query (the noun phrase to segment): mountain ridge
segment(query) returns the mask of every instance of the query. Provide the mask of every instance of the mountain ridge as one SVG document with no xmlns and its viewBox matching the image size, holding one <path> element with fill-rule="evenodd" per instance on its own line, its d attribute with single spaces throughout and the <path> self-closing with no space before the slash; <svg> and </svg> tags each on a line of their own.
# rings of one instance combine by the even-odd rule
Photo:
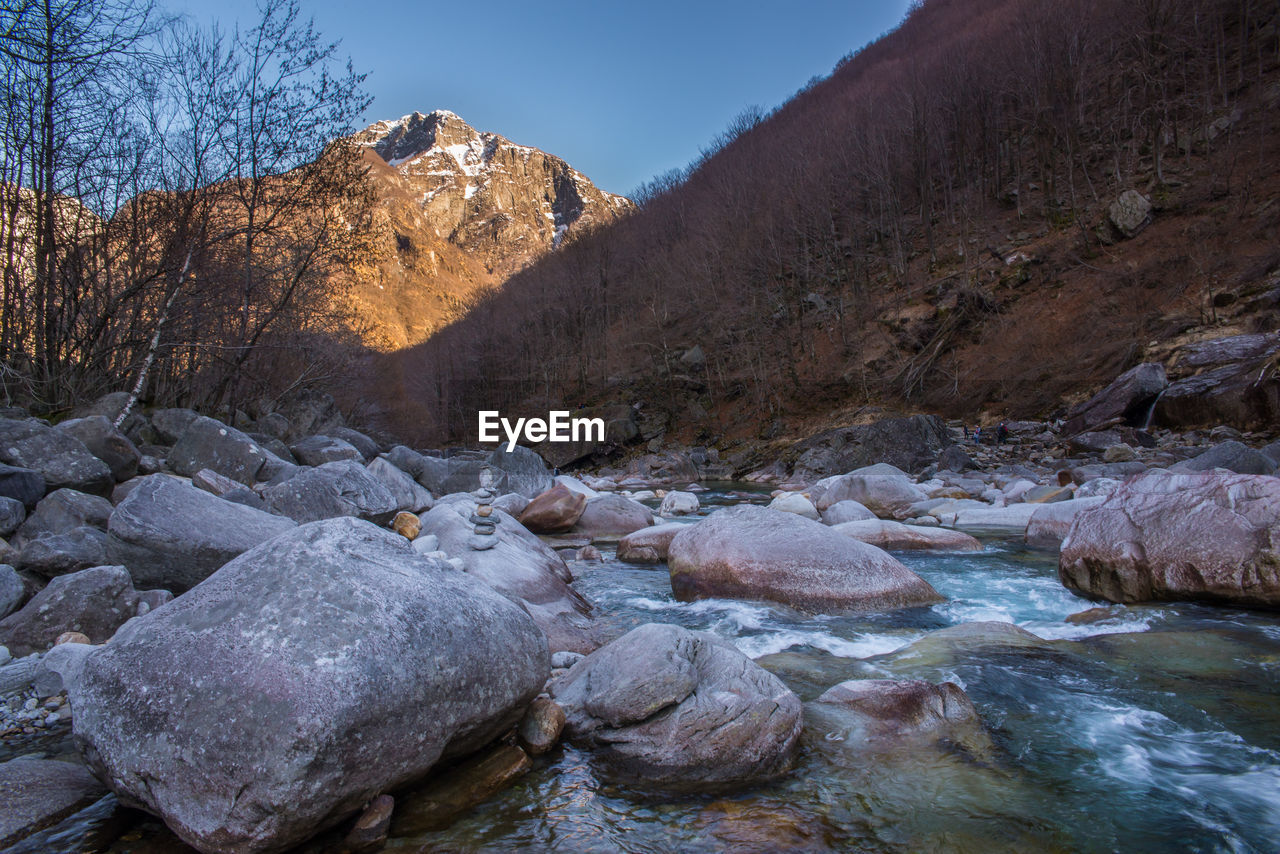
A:
<svg viewBox="0 0 1280 854">
<path fill-rule="evenodd" d="M 374 350 L 388 351 L 418 344 L 442 326 L 462 316 L 472 301 L 531 263 L 585 232 L 629 214 L 635 207 L 627 198 L 598 189 L 590 179 L 562 158 L 534 147 L 518 144 L 497 133 L 477 130 L 452 111 L 440 109 L 375 122 L 349 137 L 364 148 L 369 177 L 377 198 L 380 257 L 353 272 L 349 299 L 366 324 L 361 336 Z"/>
</svg>

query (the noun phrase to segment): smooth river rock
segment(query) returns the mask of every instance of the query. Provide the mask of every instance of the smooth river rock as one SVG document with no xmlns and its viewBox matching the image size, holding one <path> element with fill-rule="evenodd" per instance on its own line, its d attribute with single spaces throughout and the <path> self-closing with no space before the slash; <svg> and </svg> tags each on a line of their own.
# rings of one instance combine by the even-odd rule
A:
<svg viewBox="0 0 1280 854">
<path fill-rule="evenodd" d="M 655 564 L 666 560 L 671 541 L 681 532 L 689 528 L 690 524 L 680 523 L 668 523 L 644 528 L 626 535 L 618 543 L 615 556 L 620 560 L 635 563 Z"/>
<path fill-rule="evenodd" d="M 1280 478 L 1213 471 L 1194 474 L 1173 474 L 1154 472 L 1131 478 L 1098 506 L 1079 512 L 1062 544 L 1058 573 L 1065 586 L 1082 594 L 1117 602 L 1137 602 L 1159 600 L 1203 600 L 1243 606 L 1280 608 Z"/>
<path fill-rule="evenodd" d="M 608 774 L 645 787 L 680 790 L 722 787 L 773 778 L 787 771 L 793 761 L 801 728 L 801 701 L 780 680 L 754 663 L 733 645 L 710 633 L 694 632 L 674 625 L 648 624 L 636 628 L 578 662 L 551 686 L 554 698 L 565 710 L 567 736 L 574 742 L 593 749 L 593 758 Z"/>
<path fill-rule="evenodd" d="M 821 524 L 793 514 L 750 505 L 741 505 L 720 510 L 675 537 L 669 546 L 668 561 L 673 592 L 681 600 L 721 597 L 774 601 L 811 611 L 880 610 L 933 604 L 943 599 L 927 582 L 882 550 L 842 535 Z"/>
<path fill-rule="evenodd" d="M 859 541 L 890 551 L 900 550 L 982 551 L 982 544 L 972 536 L 959 531 L 905 524 L 888 520 L 873 519 L 869 520 L 848 522 L 833 526 L 832 530 Z"/>
<path fill-rule="evenodd" d="M 406 539 L 361 520 L 344 518 L 303 525 L 246 553 L 176 600 L 127 624 L 110 643 L 86 656 L 78 670 L 62 673 L 73 708 L 75 739 L 92 770 L 126 803 L 159 815 L 178 836 L 201 851 L 247 853 L 285 849 L 360 811 L 373 797 L 422 777 L 440 760 L 477 749 L 513 726 L 543 686 L 550 669 L 545 639 L 523 609 L 446 563 L 416 555 Z"/>
<path fill-rule="evenodd" d="M 607 494 L 588 500 L 582 514 L 570 530 L 574 533 L 580 533 L 591 537 L 593 541 L 615 541 L 628 534 L 655 524 L 653 514 L 646 506 L 625 496 L 614 494 Z"/>
</svg>

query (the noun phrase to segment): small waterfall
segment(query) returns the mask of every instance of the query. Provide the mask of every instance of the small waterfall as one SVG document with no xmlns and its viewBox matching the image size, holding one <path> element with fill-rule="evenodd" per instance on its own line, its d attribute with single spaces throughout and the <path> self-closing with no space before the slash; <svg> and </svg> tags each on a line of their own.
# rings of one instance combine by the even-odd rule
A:
<svg viewBox="0 0 1280 854">
<path fill-rule="evenodd" d="M 1158 402 L 1163 396 L 1167 390 L 1167 387 L 1158 393 L 1152 401 L 1146 413 L 1140 429 L 1144 431 L 1148 431 L 1151 425 Z"/>
</svg>

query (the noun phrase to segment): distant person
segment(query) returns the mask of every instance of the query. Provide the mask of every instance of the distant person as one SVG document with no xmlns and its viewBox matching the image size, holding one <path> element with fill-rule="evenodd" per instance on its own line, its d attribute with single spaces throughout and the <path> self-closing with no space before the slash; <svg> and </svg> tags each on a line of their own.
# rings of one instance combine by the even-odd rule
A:
<svg viewBox="0 0 1280 854">
<path fill-rule="evenodd" d="M 1006 443 L 1008 436 L 1008 431 L 1005 422 L 1000 422 L 997 429 L 997 444 L 1002 445 Z"/>
<path fill-rule="evenodd" d="M 977 425 L 974 430 L 974 443 L 979 446 L 982 442 L 982 429 L 980 425 Z"/>
<path fill-rule="evenodd" d="M 962 428 L 965 441 L 968 441 L 970 438 L 970 431 L 967 424 L 962 424 Z"/>
</svg>

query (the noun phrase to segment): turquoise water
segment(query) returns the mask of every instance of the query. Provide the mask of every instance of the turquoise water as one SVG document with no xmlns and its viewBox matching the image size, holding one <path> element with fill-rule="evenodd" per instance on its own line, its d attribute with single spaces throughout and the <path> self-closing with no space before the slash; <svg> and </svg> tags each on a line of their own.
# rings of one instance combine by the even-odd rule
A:
<svg viewBox="0 0 1280 854">
<path fill-rule="evenodd" d="M 671 596 L 666 569 L 617 563 L 579 564 L 578 586 L 616 633 L 646 622 L 669 622 L 720 634 L 782 678 L 807 702 L 803 750 L 795 770 L 783 780 L 729 796 L 654 798 L 624 791 L 596 779 L 589 755 L 567 746 L 542 759 L 528 776 L 442 833 L 398 842 L 404 850 L 493 851 L 525 848 L 588 851 L 1129 851 L 1266 852 L 1280 844 L 1280 616 L 1190 605 L 1110 608 L 1090 624 L 1071 624 L 1064 618 L 1099 606 L 1065 590 L 1056 578 L 1056 556 L 992 540 L 980 554 L 898 554 L 949 599 L 936 607 L 873 615 L 812 617 L 781 606 L 724 600 L 677 603 Z M 964 687 L 981 712 L 995 747 L 984 757 L 927 745 L 870 757 L 842 739 L 839 723 L 810 701 L 832 684 L 857 676 L 951 680 Z M 895 655 L 933 630 L 981 619 L 1014 623 L 1050 641 L 1033 646 L 924 644 Z"/>
<path fill-rule="evenodd" d="M 678 603 L 672 598 L 666 568 L 619 563 L 608 549 L 604 563 L 575 563 L 576 587 L 596 604 L 599 619 L 616 635 L 644 622 L 669 622 L 722 635 L 789 684 L 806 701 L 803 746 L 795 769 L 783 779 L 728 795 L 655 797 L 619 788 L 596 777 L 588 754 L 566 745 L 535 761 L 534 770 L 442 832 L 391 841 L 388 850 L 407 852 L 553 850 L 570 852 L 859 851 L 885 852 L 1112 851 L 1271 852 L 1280 847 L 1280 615 L 1187 605 L 1104 608 L 1082 624 L 1065 618 L 1100 606 L 1066 591 L 1056 578 L 1056 556 L 990 540 L 982 553 L 898 555 L 949 599 L 936 607 L 857 616 L 813 616 L 770 604 L 723 600 Z M 855 677 L 947 679 L 962 685 L 979 709 L 991 737 L 990 748 L 975 752 L 950 745 L 921 744 L 871 756 L 853 740 L 839 718 L 810 700 L 837 682 Z M 1012 622 L 1047 640 L 1040 644 L 942 643 L 925 638 L 931 631 L 973 621 Z M 178 850 L 153 825 L 111 849 L 122 852 Z M 731 497 L 731 484 L 701 497 L 707 508 L 743 500 L 767 503 L 767 493 Z"/>
</svg>

